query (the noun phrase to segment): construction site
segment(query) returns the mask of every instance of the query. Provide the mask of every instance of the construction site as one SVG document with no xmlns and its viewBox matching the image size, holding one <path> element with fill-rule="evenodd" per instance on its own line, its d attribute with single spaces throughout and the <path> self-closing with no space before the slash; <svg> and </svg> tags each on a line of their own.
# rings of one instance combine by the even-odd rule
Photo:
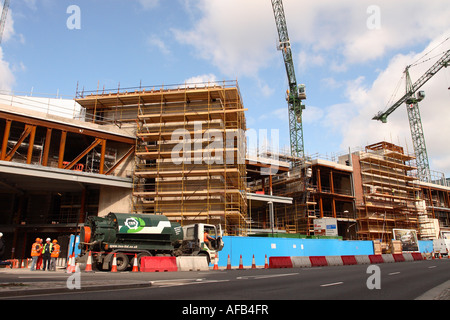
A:
<svg viewBox="0 0 450 320">
<path fill-rule="evenodd" d="M 81 92 L 74 101 L 82 107 L 83 120 L 69 119 L 13 106 L 23 97 L 10 97 L 12 106 L 2 103 L 0 129 L 3 134 L 1 159 L 2 231 L 14 238 L 15 257 L 26 256 L 28 243 L 42 233 L 50 233 L 56 237 L 75 233 L 89 215 L 103 216 L 111 212 L 130 212 L 144 214 L 164 214 L 171 220 L 186 224 L 201 222 L 222 224 L 226 235 L 283 234 L 287 236 L 313 236 L 318 233 L 314 228 L 315 219 L 334 218 L 337 222 L 337 236 L 345 240 L 380 240 L 387 249 L 394 236 L 393 229 L 416 230 L 420 239 L 434 239 L 450 227 L 450 188 L 447 181 L 422 182 L 415 177 L 415 156 L 404 151 L 403 147 L 387 142 L 380 142 L 332 159 L 310 158 L 298 167 L 292 166 L 292 157 L 279 153 L 276 160 L 267 149 L 256 156 L 246 152 L 245 137 L 238 133 L 246 128 L 244 108 L 237 83 L 233 81 L 173 88 L 154 88 L 120 92 Z M 219 139 L 228 143 L 210 146 Z"/>
<path fill-rule="evenodd" d="M 0 231 L 10 240 L 7 244 L 11 259 L 26 258 L 36 237 L 53 237 L 65 245 L 70 234 L 77 234 L 89 216 L 107 216 L 110 212 L 165 215 L 171 221 L 186 225 L 197 223 L 220 224 L 226 236 L 261 236 L 380 241 L 383 252 L 390 250 L 393 240 L 400 240 L 405 231 L 412 231 L 418 240 L 435 240 L 450 232 L 450 180 L 429 168 L 420 120 L 413 113 L 421 100 L 418 89 L 433 75 L 450 62 L 450 50 L 445 53 L 425 76 L 419 79 L 393 109 L 376 117 L 383 121 L 400 105 L 410 104 L 414 152 L 408 152 L 405 147 L 388 141 L 380 141 L 329 157 L 306 154 L 303 144 L 302 112 L 306 98 L 305 86 L 297 84 L 281 1 L 272 1 L 279 38 L 290 86 L 286 96 L 291 146 L 285 151 L 265 149 L 254 152 L 248 150 L 247 137 L 246 110 L 237 80 L 95 90 L 89 91 L 77 89 L 75 99 L 57 99 L 5 94 L 0 94 Z M 317 228 L 324 219 L 333 223 L 329 229 Z"/>
</svg>

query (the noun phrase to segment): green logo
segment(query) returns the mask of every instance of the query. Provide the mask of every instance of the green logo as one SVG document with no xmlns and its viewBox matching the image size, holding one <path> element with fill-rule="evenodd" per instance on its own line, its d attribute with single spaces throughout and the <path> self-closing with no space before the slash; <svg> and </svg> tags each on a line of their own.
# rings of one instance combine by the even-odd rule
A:
<svg viewBox="0 0 450 320">
<path fill-rule="evenodd" d="M 123 229 L 121 230 L 122 232 L 131 233 L 137 233 L 141 231 L 145 226 L 145 223 L 143 219 L 139 218 L 127 218 L 124 223 Z"/>
</svg>

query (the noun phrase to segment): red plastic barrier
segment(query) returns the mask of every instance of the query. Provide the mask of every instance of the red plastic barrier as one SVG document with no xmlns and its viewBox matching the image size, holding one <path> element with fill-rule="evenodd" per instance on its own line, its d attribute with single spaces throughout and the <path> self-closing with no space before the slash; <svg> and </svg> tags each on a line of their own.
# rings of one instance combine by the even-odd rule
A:
<svg viewBox="0 0 450 320">
<path fill-rule="evenodd" d="M 168 272 L 177 271 L 177 268 L 176 257 L 162 257 L 154 256 L 156 257 L 151 256 L 153 257 L 142 257 L 141 260 L 141 264 L 140 271 L 143 272 Z"/>
<path fill-rule="evenodd" d="M 370 262 L 373 263 L 377 264 L 378 263 L 384 263 L 384 261 L 382 255 L 369 255 Z"/>
<path fill-rule="evenodd" d="M 423 257 L 421 253 L 417 252 L 413 252 L 412 254 L 411 252 L 412 258 L 413 256 L 414 261 L 418 261 L 423 260 Z"/>
<path fill-rule="evenodd" d="M 311 266 L 328 266 L 328 263 L 325 256 L 310 256 Z"/>
<path fill-rule="evenodd" d="M 404 262 L 405 260 L 404 256 L 402 255 L 404 254 L 393 254 L 393 255 L 395 262 Z"/>
<path fill-rule="evenodd" d="M 356 265 L 357 263 L 355 256 L 351 255 L 347 255 L 349 256 L 341 256 L 342 260 L 344 265 Z"/>
<path fill-rule="evenodd" d="M 291 257 L 287 256 L 288 257 L 269 257 L 269 268 L 291 268 L 293 267 Z"/>
</svg>

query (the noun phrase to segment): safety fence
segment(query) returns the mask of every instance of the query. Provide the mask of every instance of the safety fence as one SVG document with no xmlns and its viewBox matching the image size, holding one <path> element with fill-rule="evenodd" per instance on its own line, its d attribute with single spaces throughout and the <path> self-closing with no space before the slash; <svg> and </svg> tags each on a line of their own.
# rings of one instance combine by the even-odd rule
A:
<svg viewBox="0 0 450 320">
<path fill-rule="evenodd" d="M 4 261 L 8 264 L 3 263 L 5 264 L 3 265 L 7 265 L 12 269 L 17 269 L 22 268 L 26 269 L 31 267 L 32 259 L 33 258 L 26 258 L 24 259 L 9 259 Z M 67 264 L 67 259 L 65 258 L 57 258 L 56 263 L 56 267 L 59 268 L 66 268 Z"/>
<path fill-rule="evenodd" d="M 278 256 L 264 257 L 265 264 L 256 266 L 254 254 L 252 257 L 252 264 L 244 266 L 242 256 L 240 255 L 238 267 L 232 267 L 229 254 L 228 256 L 226 269 L 250 269 L 263 268 L 267 269 L 290 268 L 302 268 L 351 265 L 375 264 L 419 261 L 433 259 L 450 259 L 448 255 L 447 256 L 430 254 L 430 253 L 409 252 L 398 254 L 386 254 L 327 256 Z M 215 259 L 213 267 L 208 264 L 206 256 L 181 256 L 177 257 L 169 256 L 150 256 L 142 257 L 138 268 L 137 263 L 134 259 L 132 271 L 147 272 L 165 272 L 188 271 L 203 271 L 224 269 L 218 267 L 218 259 Z M 85 266 L 80 270 L 78 264 L 73 260 L 66 266 L 66 258 L 57 258 L 57 268 L 67 268 L 67 273 L 72 273 L 80 271 L 86 272 L 92 271 L 91 265 L 92 261 L 88 260 Z M 10 268 L 30 268 L 32 259 L 12 259 L 5 261 L 10 263 Z M 117 272 L 116 258 L 115 254 L 112 254 L 113 258 L 111 272 Z"/>
<path fill-rule="evenodd" d="M 163 256 L 146 256 L 138 257 L 137 253 L 109 253 L 110 269 L 107 271 L 116 272 L 128 270 L 131 265 L 131 272 L 163 272 L 186 271 L 208 271 L 209 269 L 207 258 L 205 255 L 195 256 L 180 256 L 178 257 L 165 255 Z M 95 269 L 92 268 L 92 255 L 97 252 L 89 252 L 87 259 L 81 263 L 77 262 L 73 254 L 69 259 L 66 271 L 68 273 L 74 273 L 80 271 L 87 272 L 91 272 Z M 121 268 L 118 268 L 118 260 L 126 257 L 126 261 L 122 259 L 120 262 Z"/>
<path fill-rule="evenodd" d="M 369 264 L 374 264 L 389 263 L 411 261 L 418 261 L 430 259 L 435 259 L 435 256 L 424 253 L 412 252 L 413 253 L 392 254 L 370 255 L 357 255 L 335 256 L 311 256 L 307 257 L 303 256 L 294 256 L 290 257 L 282 256 L 274 256 L 269 258 L 269 268 L 297 268 L 310 267 L 333 266 Z M 442 259 L 442 255 L 438 258 Z"/>
</svg>

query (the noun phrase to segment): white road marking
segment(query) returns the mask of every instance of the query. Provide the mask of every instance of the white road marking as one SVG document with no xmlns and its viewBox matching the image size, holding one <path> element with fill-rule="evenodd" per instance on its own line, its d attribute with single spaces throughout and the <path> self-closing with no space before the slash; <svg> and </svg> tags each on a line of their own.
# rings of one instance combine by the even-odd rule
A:
<svg viewBox="0 0 450 320">
<path fill-rule="evenodd" d="M 219 282 L 226 282 L 230 280 L 215 280 L 195 279 L 175 279 L 173 280 L 164 280 L 150 281 L 151 285 L 153 286 L 153 285 L 159 288 L 171 287 L 176 286 L 182 286 L 198 284 L 214 283 Z"/>
<path fill-rule="evenodd" d="M 394 275 L 402 273 L 400 272 L 393 272 L 391 273 L 387 274 L 389 275 Z"/>
<path fill-rule="evenodd" d="M 332 283 L 320 285 L 321 287 L 325 287 L 339 285 L 344 283 L 342 282 L 334 282 L 336 283 Z"/>
<path fill-rule="evenodd" d="M 237 277 L 235 278 L 239 280 L 244 279 L 261 279 L 270 278 L 279 277 L 288 276 L 297 275 L 300 273 L 290 273 L 288 274 L 281 274 L 269 275 L 251 276 L 245 276 Z"/>
</svg>

